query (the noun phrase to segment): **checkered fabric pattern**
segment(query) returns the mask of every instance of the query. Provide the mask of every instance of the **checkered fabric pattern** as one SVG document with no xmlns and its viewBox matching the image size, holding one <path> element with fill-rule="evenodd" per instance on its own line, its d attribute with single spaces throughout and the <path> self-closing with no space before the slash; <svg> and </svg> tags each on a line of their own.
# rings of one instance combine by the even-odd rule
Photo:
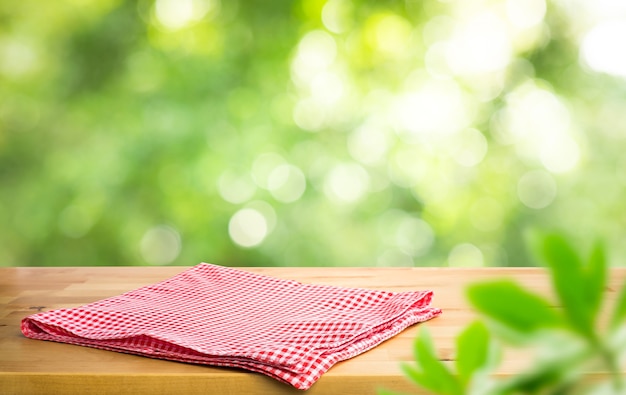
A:
<svg viewBox="0 0 626 395">
<path fill-rule="evenodd" d="M 415 323 L 425 321 L 440 314 L 440 309 L 430 307 L 432 291 L 395 292 L 307 284 L 260 275 L 241 270 L 202 263 L 167 280 L 113 297 L 75 308 L 53 310 L 32 315 L 22 321 L 22 333 L 29 338 L 61 342 L 182 362 L 241 368 L 262 373 L 302 389 L 307 389 L 337 362 L 353 357 L 377 345 Z"/>
</svg>

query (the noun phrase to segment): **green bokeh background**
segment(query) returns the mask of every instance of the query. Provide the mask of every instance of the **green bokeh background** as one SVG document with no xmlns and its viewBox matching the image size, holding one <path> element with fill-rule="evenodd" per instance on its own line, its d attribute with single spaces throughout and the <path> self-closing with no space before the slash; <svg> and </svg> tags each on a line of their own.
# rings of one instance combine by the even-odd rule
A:
<svg viewBox="0 0 626 395">
<path fill-rule="evenodd" d="M 0 4 L 0 266 L 145 265 L 192 265 L 202 261 L 234 266 L 532 266 L 524 245 L 524 233 L 533 228 L 564 230 L 584 247 L 599 237 L 607 241 L 614 265 L 624 265 L 626 208 L 623 191 L 626 181 L 626 61 L 613 54 L 626 53 L 619 23 L 610 25 L 626 8 L 609 2 L 521 0 L 374 1 L 322 0 L 274 1 L 214 0 L 25 0 Z"/>
</svg>

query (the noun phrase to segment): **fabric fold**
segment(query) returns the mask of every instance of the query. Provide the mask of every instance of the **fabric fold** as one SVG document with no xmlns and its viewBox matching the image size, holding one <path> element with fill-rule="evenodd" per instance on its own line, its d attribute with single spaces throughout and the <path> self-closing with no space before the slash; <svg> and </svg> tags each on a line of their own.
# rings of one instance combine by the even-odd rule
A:
<svg viewBox="0 0 626 395">
<path fill-rule="evenodd" d="M 202 263 L 164 281 L 79 307 L 42 312 L 23 318 L 21 329 L 24 335 L 29 338 L 60 342 L 189 363 L 240 368 L 265 374 L 300 389 L 308 389 L 337 362 L 351 358 L 372 348 L 414 324 L 428 320 L 440 314 L 442 310 L 430 306 L 432 291 L 393 292 L 310 284 L 274 278 L 237 269 Z"/>
</svg>

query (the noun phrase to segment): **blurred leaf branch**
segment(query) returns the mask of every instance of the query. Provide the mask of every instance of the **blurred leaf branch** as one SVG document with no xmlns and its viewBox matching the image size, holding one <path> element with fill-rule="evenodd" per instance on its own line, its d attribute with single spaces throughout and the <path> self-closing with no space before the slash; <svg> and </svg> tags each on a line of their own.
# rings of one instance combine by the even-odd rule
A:
<svg viewBox="0 0 626 395">
<path fill-rule="evenodd" d="M 0 266 L 191 265 L 201 260 L 232 266 L 437 266 L 447 261 L 451 266 L 519 266 L 529 263 L 519 231 L 528 223 L 572 229 L 575 238 L 601 233 L 626 258 L 623 193 L 626 182 L 626 113 L 623 109 L 626 75 L 621 49 L 626 23 L 626 8 L 618 1 L 549 2 L 544 0 L 442 1 L 287 0 L 281 1 L 162 0 L 0 1 L 0 222 Z"/>
<path fill-rule="evenodd" d="M 479 395 L 545 394 L 626 394 L 626 385 L 620 366 L 626 355 L 626 283 L 622 286 L 614 305 L 609 307 L 605 295 L 609 268 L 603 243 L 596 243 L 586 261 L 572 244 L 561 234 L 533 234 L 530 244 L 534 255 L 548 268 L 554 293 L 558 299 L 559 310 L 553 309 L 553 303 L 545 297 L 526 288 L 512 279 L 493 280 L 470 285 L 467 290 L 468 301 L 484 318 L 468 325 L 456 338 L 456 363 L 451 367 L 438 358 L 428 329 L 423 327 L 414 344 L 415 363 L 402 365 L 405 375 L 416 384 L 433 394 L 450 395 L 474 394 Z M 506 344 L 513 346 L 522 346 L 533 350 L 535 357 L 526 370 L 510 377 L 498 378 L 493 374 L 500 361 L 500 356 Z M 600 380 L 590 380 L 587 374 L 592 371 L 605 373 Z M 383 395 L 392 395 L 390 391 L 382 391 Z"/>
</svg>

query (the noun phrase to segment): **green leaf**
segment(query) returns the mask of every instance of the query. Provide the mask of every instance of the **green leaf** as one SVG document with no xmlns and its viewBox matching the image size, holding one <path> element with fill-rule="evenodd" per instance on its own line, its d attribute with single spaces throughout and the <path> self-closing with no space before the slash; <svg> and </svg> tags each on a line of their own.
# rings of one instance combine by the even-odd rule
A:
<svg viewBox="0 0 626 395">
<path fill-rule="evenodd" d="M 522 334 L 530 334 L 540 329 L 563 326 L 563 321 L 560 315 L 552 309 L 547 300 L 523 288 L 513 280 L 497 280 L 495 281 L 474 284 L 469 286 L 467 290 L 468 299 L 477 310 L 507 327 Z"/>
<path fill-rule="evenodd" d="M 605 252 L 603 244 L 597 241 L 591 253 L 585 273 L 586 281 L 586 286 L 585 288 L 590 311 L 592 321 L 597 317 L 602 303 L 608 270 Z"/>
<path fill-rule="evenodd" d="M 562 304 L 564 311 L 570 322 L 572 329 L 587 337 L 593 337 L 593 312 L 585 290 L 587 289 L 586 279 L 583 273 L 583 267 L 579 256 L 570 244 L 561 236 L 557 234 L 552 234 L 542 238 L 538 251 L 545 264 L 549 267 L 554 288 Z"/>
<path fill-rule="evenodd" d="M 544 393 L 556 394 L 561 389 L 567 388 L 576 378 L 580 377 L 579 372 L 576 367 L 583 361 L 590 360 L 585 350 L 563 356 L 556 356 L 552 359 L 536 363 L 533 368 L 527 371 L 519 373 L 500 383 L 498 394 L 521 394 Z"/>
<path fill-rule="evenodd" d="M 538 392 L 539 390 L 554 386 L 561 382 L 566 373 L 561 367 L 555 366 L 550 366 L 548 367 L 542 367 L 532 372 L 522 374 L 512 377 L 509 386 L 508 392 L 529 394 Z"/>
<path fill-rule="evenodd" d="M 458 380 L 442 362 L 436 356 L 430 334 L 424 326 L 420 332 L 414 344 L 414 355 L 417 368 L 404 363 L 403 368 L 406 375 L 419 385 L 438 394 L 447 395 L 462 395 L 463 393 L 461 386 Z"/>
<path fill-rule="evenodd" d="M 611 328 L 615 329 L 623 324 L 623 322 L 626 318 L 626 283 L 624 283 L 619 294 L 611 320 Z"/>
<path fill-rule="evenodd" d="M 466 328 L 456 339 L 457 354 L 456 359 L 456 369 L 462 384 L 466 388 L 473 374 L 486 366 L 489 360 L 490 339 L 489 332 L 486 327 L 482 322 L 476 321 Z"/>
</svg>

